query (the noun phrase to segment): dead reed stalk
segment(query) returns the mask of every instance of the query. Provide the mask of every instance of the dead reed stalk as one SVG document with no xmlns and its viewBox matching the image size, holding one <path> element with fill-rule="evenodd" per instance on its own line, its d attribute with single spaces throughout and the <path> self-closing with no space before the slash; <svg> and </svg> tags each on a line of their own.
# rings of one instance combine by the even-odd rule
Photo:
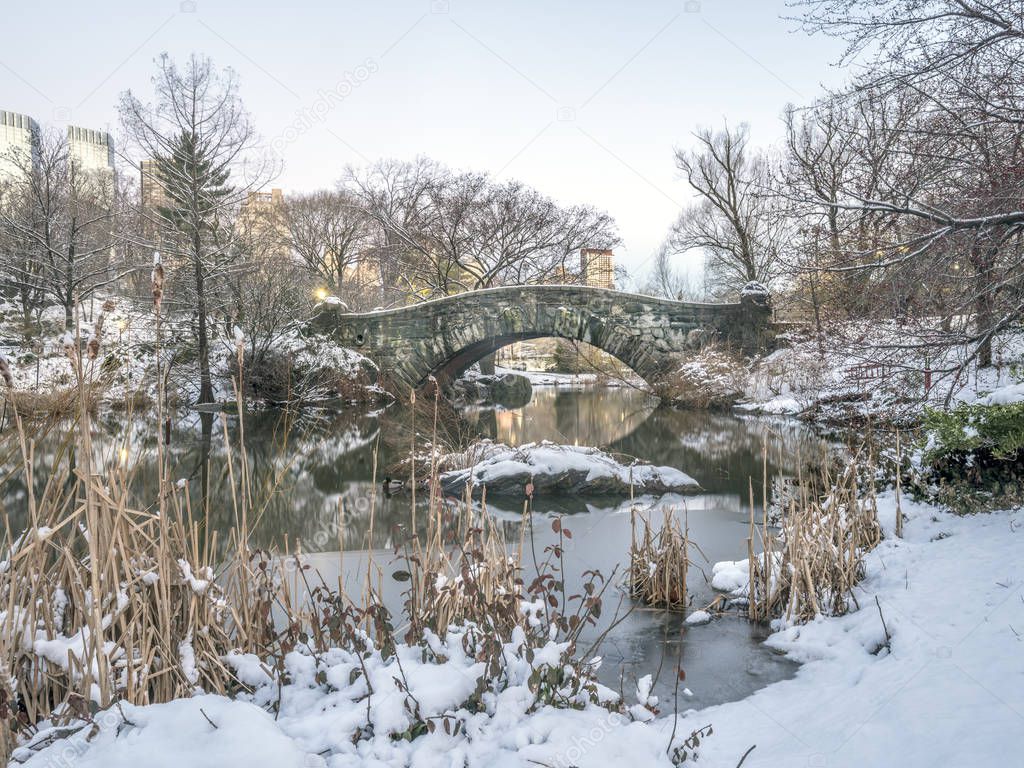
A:
<svg viewBox="0 0 1024 768">
<path fill-rule="evenodd" d="M 689 538 L 688 522 L 685 516 L 682 526 L 671 508 L 663 510 L 662 524 L 654 531 L 647 516 L 634 509 L 631 513 L 631 533 L 629 581 L 631 595 L 648 605 L 673 610 L 684 610 L 688 607 L 687 574 L 691 564 L 690 547 L 700 548 Z"/>
<path fill-rule="evenodd" d="M 750 536 L 747 541 L 749 574 L 748 616 L 757 622 L 781 617 L 786 623 L 807 621 L 819 615 L 842 615 L 857 603 L 853 588 L 864 576 L 864 557 L 882 538 L 878 520 L 874 486 L 870 479 L 874 474 L 872 457 L 861 449 L 838 475 L 833 476 L 827 464 L 820 469 L 821 476 L 812 483 L 802 476 L 797 481 L 798 495 L 792 499 L 777 531 L 771 531 L 765 515 L 759 523 L 754 520 L 753 493 L 751 489 Z M 754 533 L 760 538 L 760 553 L 755 556 Z M 866 491 L 861 488 L 861 476 L 869 478 Z M 828 489 L 822 494 L 815 493 L 814 488 Z M 761 507 L 767 509 L 767 497 Z"/>
</svg>

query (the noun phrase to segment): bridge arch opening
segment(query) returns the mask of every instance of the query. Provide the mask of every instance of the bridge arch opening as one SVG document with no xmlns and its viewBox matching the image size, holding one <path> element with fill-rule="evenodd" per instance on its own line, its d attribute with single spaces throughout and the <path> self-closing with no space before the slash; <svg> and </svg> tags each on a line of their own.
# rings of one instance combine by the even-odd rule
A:
<svg viewBox="0 0 1024 768">
<path fill-rule="evenodd" d="M 431 375 L 444 386 L 455 379 L 475 364 L 492 357 L 497 366 L 504 369 L 571 374 L 596 374 L 607 378 L 643 384 L 649 388 L 656 383 L 650 371 L 644 372 L 631 365 L 629 360 L 611 349 L 579 339 L 542 333 L 524 333 L 486 339 L 466 345 L 436 366 L 424 380 L 428 382 Z"/>
</svg>

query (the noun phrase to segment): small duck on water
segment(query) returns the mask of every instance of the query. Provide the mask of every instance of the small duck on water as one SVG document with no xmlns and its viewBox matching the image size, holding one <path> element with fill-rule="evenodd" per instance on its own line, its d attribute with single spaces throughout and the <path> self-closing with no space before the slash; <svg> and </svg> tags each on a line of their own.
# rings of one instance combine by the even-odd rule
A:
<svg viewBox="0 0 1024 768">
<path fill-rule="evenodd" d="M 387 475 L 382 482 L 382 490 L 385 497 L 389 498 L 394 494 L 402 490 L 404 486 L 403 481 L 394 480 Z"/>
</svg>

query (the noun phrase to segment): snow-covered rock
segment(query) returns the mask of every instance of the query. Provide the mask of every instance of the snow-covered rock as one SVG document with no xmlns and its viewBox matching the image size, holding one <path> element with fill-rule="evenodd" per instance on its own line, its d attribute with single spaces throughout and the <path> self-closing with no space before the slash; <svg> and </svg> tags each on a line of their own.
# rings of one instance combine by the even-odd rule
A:
<svg viewBox="0 0 1024 768">
<path fill-rule="evenodd" d="M 453 394 L 457 400 L 470 404 L 498 404 L 510 408 L 518 408 L 528 404 L 532 396 L 532 386 L 529 378 L 516 372 L 502 370 L 494 375 L 482 374 L 476 371 L 468 371 L 452 383 Z"/>
<path fill-rule="evenodd" d="M 749 281 L 743 287 L 740 293 L 741 297 L 766 297 L 770 296 L 770 290 L 763 283 L 756 281 Z"/>
<path fill-rule="evenodd" d="M 443 473 L 440 479 L 445 493 L 461 494 L 468 483 L 475 492 L 486 486 L 488 495 L 524 495 L 527 484 L 532 483 L 534 493 L 627 494 L 632 489 L 637 493 L 697 492 L 701 488 L 693 478 L 672 467 L 643 464 L 626 465 L 596 448 L 554 444 L 546 441 L 514 448 L 493 443 L 488 454 L 472 466 Z"/>
<path fill-rule="evenodd" d="M 685 623 L 691 626 L 698 626 L 710 623 L 712 619 L 712 615 L 706 611 L 702 610 L 697 610 L 690 613 L 686 618 Z"/>
<path fill-rule="evenodd" d="M 737 561 L 721 561 L 713 564 L 711 585 L 713 589 L 725 592 L 734 592 L 745 591 L 749 580 L 749 560 L 745 559 Z"/>
</svg>

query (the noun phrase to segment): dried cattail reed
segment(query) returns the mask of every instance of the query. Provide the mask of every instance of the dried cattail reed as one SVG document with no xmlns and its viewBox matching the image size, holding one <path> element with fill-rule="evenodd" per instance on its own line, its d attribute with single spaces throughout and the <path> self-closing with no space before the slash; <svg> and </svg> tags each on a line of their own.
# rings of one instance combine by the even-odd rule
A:
<svg viewBox="0 0 1024 768">
<path fill-rule="evenodd" d="M 107 299 L 103 304 L 100 311 L 97 316 L 91 333 L 87 343 L 87 355 L 90 360 L 94 360 L 98 355 L 100 348 L 103 327 L 106 316 L 115 309 L 115 304 L 111 299 Z"/>
<path fill-rule="evenodd" d="M 0 376 L 8 388 L 13 389 L 14 386 L 12 373 L 8 359 L 1 351 L 0 353 Z"/>
<path fill-rule="evenodd" d="M 691 563 L 690 547 L 693 543 L 689 537 L 688 524 L 680 525 L 672 509 L 665 509 L 661 526 L 654 532 L 647 516 L 636 511 L 632 511 L 629 580 L 631 595 L 648 605 L 673 610 L 685 610 L 690 603 L 687 588 L 687 574 Z"/>
<path fill-rule="evenodd" d="M 820 468 L 820 475 L 813 483 L 802 475 L 798 479 L 799 498 L 792 498 L 777 533 L 769 530 L 766 517 L 756 527 L 751 503 L 751 536 L 748 540 L 749 577 L 748 596 L 748 615 L 752 620 L 763 621 L 780 617 L 789 622 L 805 622 L 819 615 L 843 615 L 857 602 L 853 589 L 864 574 L 864 557 L 881 539 L 873 485 L 869 481 L 866 493 L 861 490 L 859 468 L 864 470 L 864 477 L 873 478 L 873 459 L 862 450 L 856 452 L 846 468 L 836 477 L 832 477 L 827 465 Z M 752 537 L 755 530 L 759 533 L 762 555 L 755 557 Z M 815 489 L 826 489 L 820 495 Z"/>
</svg>

